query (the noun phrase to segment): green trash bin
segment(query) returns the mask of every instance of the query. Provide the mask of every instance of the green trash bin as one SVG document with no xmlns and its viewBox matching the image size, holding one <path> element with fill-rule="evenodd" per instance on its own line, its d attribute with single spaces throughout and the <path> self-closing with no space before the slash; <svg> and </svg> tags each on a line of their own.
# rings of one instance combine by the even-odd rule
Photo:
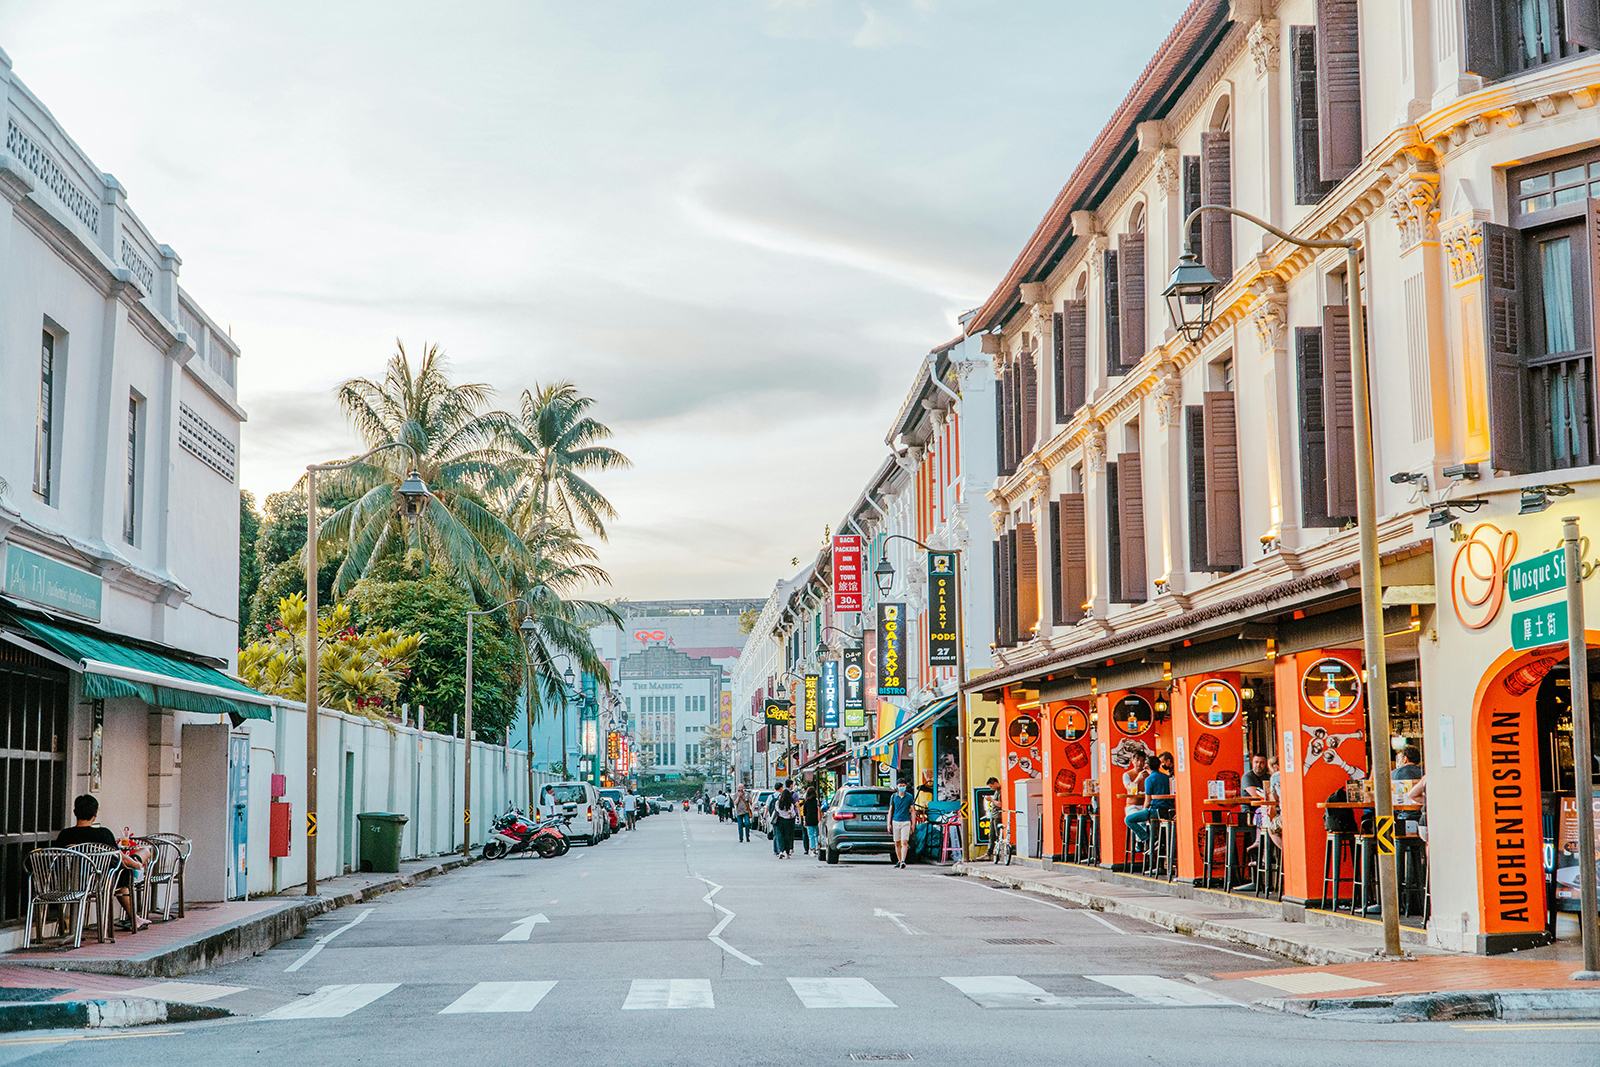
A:
<svg viewBox="0 0 1600 1067">
<path fill-rule="evenodd" d="M 368 812 L 357 814 L 360 830 L 360 868 L 361 872 L 398 873 L 401 854 L 401 841 L 402 829 L 409 820 L 405 814 L 381 812 Z"/>
</svg>

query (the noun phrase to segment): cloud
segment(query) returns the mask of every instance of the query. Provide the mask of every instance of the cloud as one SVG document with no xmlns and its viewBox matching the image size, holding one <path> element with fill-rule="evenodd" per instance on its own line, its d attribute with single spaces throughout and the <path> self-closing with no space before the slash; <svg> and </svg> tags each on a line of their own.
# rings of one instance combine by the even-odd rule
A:
<svg viewBox="0 0 1600 1067">
<path fill-rule="evenodd" d="M 901 42 L 905 38 L 901 28 L 894 22 L 871 6 L 863 5 L 862 10 L 864 20 L 851 39 L 852 46 L 857 48 L 872 49 L 884 48 Z"/>
</svg>

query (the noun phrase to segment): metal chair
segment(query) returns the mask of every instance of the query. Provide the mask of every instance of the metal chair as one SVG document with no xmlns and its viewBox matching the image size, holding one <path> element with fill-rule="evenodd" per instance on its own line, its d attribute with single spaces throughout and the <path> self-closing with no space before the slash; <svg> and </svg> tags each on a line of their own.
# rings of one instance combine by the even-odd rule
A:
<svg viewBox="0 0 1600 1067">
<path fill-rule="evenodd" d="M 170 833 L 159 833 L 148 836 L 158 839 L 170 841 L 178 847 L 180 853 L 176 879 L 178 902 L 177 912 L 180 918 L 184 917 L 186 913 L 185 904 L 185 878 L 187 861 L 192 849 L 192 841 L 178 834 Z"/>
<path fill-rule="evenodd" d="M 148 917 L 156 909 L 156 892 L 165 888 L 165 899 L 162 918 L 164 922 L 170 920 L 174 897 L 178 889 L 182 862 L 182 850 L 175 842 L 163 835 L 135 838 L 135 843 L 151 849 L 151 857 L 144 870 L 144 882 L 146 889 L 146 906 L 140 913 Z"/>
<path fill-rule="evenodd" d="M 67 849 L 55 848 L 39 848 L 27 855 L 29 877 L 27 919 L 24 930 L 23 947 L 30 948 L 36 908 L 41 916 L 47 916 L 51 905 L 60 908 L 64 918 L 70 908 L 77 908 L 77 920 L 74 924 L 74 948 L 80 947 L 86 910 L 95 891 L 94 864 L 87 855 Z M 40 929 L 42 938 L 43 921 L 41 917 Z"/>
<path fill-rule="evenodd" d="M 94 886 L 91 901 L 94 910 L 98 941 L 102 943 L 109 941 L 115 943 L 113 913 L 113 906 L 116 880 L 122 865 L 120 850 L 91 842 L 70 847 L 69 851 L 77 852 L 87 856 L 93 865 Z"/>
</svg>

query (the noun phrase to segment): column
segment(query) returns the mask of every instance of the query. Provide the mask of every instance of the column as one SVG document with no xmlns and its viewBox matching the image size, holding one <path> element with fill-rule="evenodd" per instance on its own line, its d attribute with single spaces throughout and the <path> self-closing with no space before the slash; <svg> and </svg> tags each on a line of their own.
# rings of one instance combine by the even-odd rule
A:
<svg viewBox="0 0 1600 1067">
<path fill-rule="evenodd" d="M 1181 594 L 1185 591 L 1188 562 L 1185 553 L 1186 442 L 1183 415 L 1182 383 L 1175 364 L 1164 361 L 1156 368 L 1160 379 L 1150 399 L 1155 409 L 1156 421 L 1151 462 L 1145 469 L 1147 495 L 1151 487 L 1151 474 L 1158 480 L 1153 500 L 1159 533 L 1159 559 L 1154 572 L 1158 596 L 1163 592 Z"/>
</svg>

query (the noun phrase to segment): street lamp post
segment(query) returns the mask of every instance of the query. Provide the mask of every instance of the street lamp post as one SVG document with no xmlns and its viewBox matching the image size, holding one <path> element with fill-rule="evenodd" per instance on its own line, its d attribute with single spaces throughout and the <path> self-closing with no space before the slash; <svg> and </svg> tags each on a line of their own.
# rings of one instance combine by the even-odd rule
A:
<svg viewBox="0 0 1600 1067">
<path fill-rule="evenodd" d="M 473 729 L 472 724 L 473 709 L 474 627 L 475 616 L 488 615 L 520 602 L 520 598 L 514 598 L 492 608 L 481 610 L 469 610 L 466 614 L 467 626 L 464 722 L 465 748 L 464 754 L 463 833 L 462 854 L 465 859 L 470 855 L 470 818 Z M 518 630 L 525 639 L 533 634 L 537 628 L 530 616 L 525 616 Z"/>
<path fill-rule="evenodd" d="M 412 453 L 413 464 L 421 464 L 416 448 L 404 442 L 395 441 L 386 443 L 350 460 L 333 463 L 308 465 L 306 470 L 307 534 L 305 575 L 306 579 L 306 636 L 305 640 L 307 760 L 306 838 L 307 866 L 306 896 L 315 896 L 317 891 L 316 849 L 317 823 L 319 674 L 318 572 L 317 472 L 346 469 L 390 448 L 405 448 Z M 408 523 L 415 522 L 430 494 L 420 475 L 414 467 L 396 490 L 401 499 L 402 515 Z"/>
<path fill-rule="evenodd" d="M 1368 365 L 1360 277 L 1360 240 L 1313 240 L 1298 238 L 1249 213 L 1223 205 L 1202 205 L 1190 213 L 1180 232 L 1185 233 L 1202 212 L 1221 212 L 1248 220 L 1290 244 L 1312 249 L 1344 248 L 1347 257 L 1346 303 L 1350 338 L 1358 527 L 1360 550 L 1360 581 L 1371 749 L 1369 779 L 1384 773 L 1390 757 L 1385 646 L 1382 614 Z M 1197 342 L 1211 322 L 1214 294 L 1223 286 L 1199 260 L 1191 243 L 1184 251 L 1164 293 L 1176 326 L 1190 342 Z M 1381 908 L 1386 955 L 1402 955 L 1398 923 L 1398 889 L 1394 853 L 1380 853 L 1378 857 Z M 1393 798 L 1387 780 L 1373 782 L 1378 824 L 1393 826 Z"/>
</svg>

